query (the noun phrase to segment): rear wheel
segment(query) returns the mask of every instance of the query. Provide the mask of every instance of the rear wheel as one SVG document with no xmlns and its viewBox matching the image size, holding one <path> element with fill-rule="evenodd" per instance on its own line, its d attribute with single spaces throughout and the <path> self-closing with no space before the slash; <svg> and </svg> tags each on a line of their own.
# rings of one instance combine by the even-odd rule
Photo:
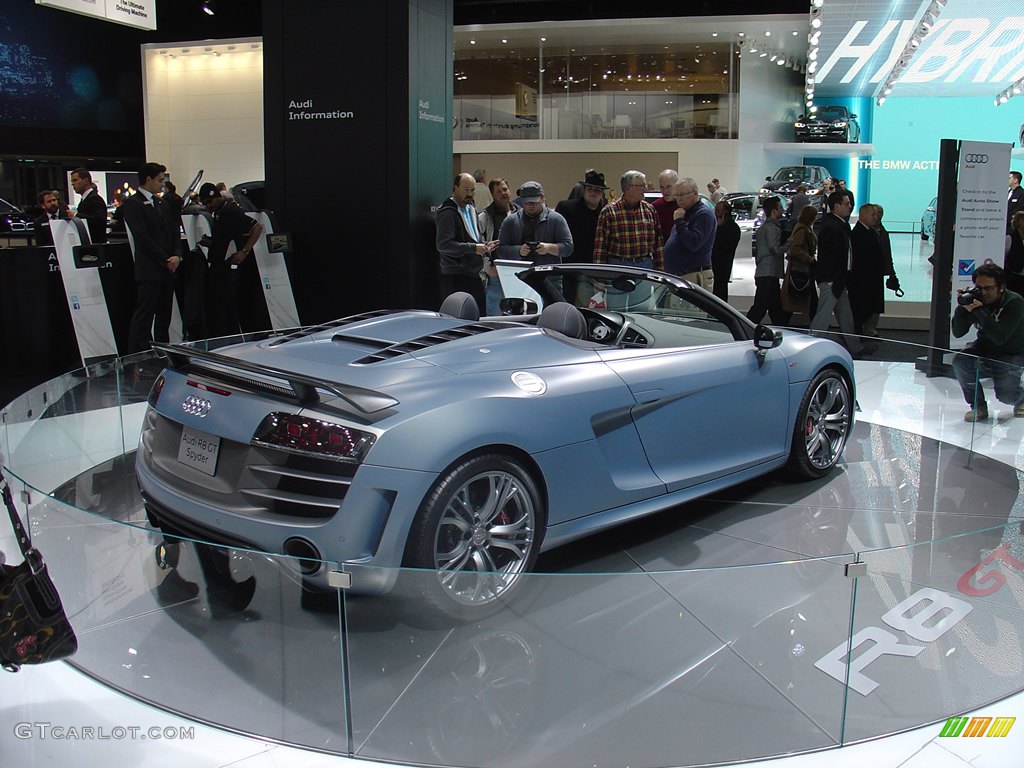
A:
<svg viewBox="0 0 1024 768">
<path fill-rule="evenodd" d="M 497 610 L 521 588 L 521 584 L 537 559 L 543 528 L 544 514 L 540 493 L 530 473 L 514 458 L 497 454 L 488 454 L 471 458 L 456 465 L 438 479 L 414 520 L 407 545 L 405 561 L 407 566 L 428 571 L 405 575 L 414 592 L 433 606 L 452 616 L 474 619 Z"/>
<path fill-rule="evenodd" d="M 807 478 L 820 478 L 831 470 L 839 460 L 848 437 L 852 421 L 853 405 L 849 387 L 843 376 L 835 369 L 826 369 L 819 372 L 811 382 L 802 400 L 795 425 L 788 467 L 797 475 Z"/>
</svg>

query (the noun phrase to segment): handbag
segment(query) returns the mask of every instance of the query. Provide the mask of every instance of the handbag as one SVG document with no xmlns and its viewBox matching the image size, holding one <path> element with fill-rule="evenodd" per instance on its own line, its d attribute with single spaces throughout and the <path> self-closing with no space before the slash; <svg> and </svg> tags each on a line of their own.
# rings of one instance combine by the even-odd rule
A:
<svg viewBox="0 0 1024 768">
<path fill-rule="evenodd" d="M 0 666 L 10 672 L 17 672 L 21 665 L 42 663 L 68 657 L 77 650 L 78 642 L 40 552 L 32 546 L 15 508 L 10 488 L 5 479 L 0 476 L 3 497 L 24 562 L 16 566 L 0 565 Z"/>
<path fill-rule="evenodd" d="M 896 297 L 900 298 L 904 296 L 904 292 L 901 287 L 898 277 L 894 273 L 886 279 L 886 288 L 893 291 Z"/>
</svg>

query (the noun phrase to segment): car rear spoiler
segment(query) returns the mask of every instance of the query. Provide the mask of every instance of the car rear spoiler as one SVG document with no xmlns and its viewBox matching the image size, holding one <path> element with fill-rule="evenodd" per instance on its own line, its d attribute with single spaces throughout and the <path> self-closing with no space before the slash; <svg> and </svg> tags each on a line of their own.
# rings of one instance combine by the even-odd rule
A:
<svg viewBox="0 0 1024 768">
<path fill-rule="evenodd" d="M 152 348 L 167 355 L 174 369 L 183 369 L 192 361 L 211 364 L 221 368 L 269 377 L 285 381 L 299 404 L 304 406 L 314 404 L 321 401 L 319 390 L 331 393 L 363 413 L 375 413 L 398 405 L 399 401 L 383 393 L 368 389 L 303 375 L 270 366 L 258 364 L 180 344 L 171 344 L 152 342 Z"/>
</svg>

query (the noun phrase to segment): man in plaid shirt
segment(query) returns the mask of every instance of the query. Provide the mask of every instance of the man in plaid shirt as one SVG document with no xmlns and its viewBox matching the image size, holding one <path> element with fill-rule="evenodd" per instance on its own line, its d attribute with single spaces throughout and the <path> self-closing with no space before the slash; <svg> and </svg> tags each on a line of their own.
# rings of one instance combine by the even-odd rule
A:
<svg viewBox="0 0 1024 768">
<path fill-rule="evenodd" d="M 664 270 L 663 243 L 658 217 L 652 205 L 643 200 L 646 187 L 645 174 L 636 170 L 629 170 L 620 179 L 622 193 L 621 197 L 603 208 L 598 218 L 593 259 L 594 263 L 621 264 L 656 270 Z"/>
</svg>

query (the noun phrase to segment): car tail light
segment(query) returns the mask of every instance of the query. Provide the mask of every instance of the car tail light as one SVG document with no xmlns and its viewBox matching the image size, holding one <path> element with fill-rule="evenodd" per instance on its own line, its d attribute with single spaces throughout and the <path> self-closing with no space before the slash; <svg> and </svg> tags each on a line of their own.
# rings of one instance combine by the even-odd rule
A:
<svg viewBox="0 0 1024 768">
<path fill-rule="evenodd" d="M 155 407 L 158 401 L 161 392 L 164 386 L 166 380 L 164 375 L 160 374 L 155 381 L 150 391 L 147 402 L 151 407 Z"/>
<path fill-rule="evenodd" d="M 271 413 L 263 419 L 252 440 L 253 445 L 268 446 L 319 457 L 347 461 L 360 462 L 374 442 L 374 435 L 360 430 L 302 415 L 282 413 Z"/>
</svg>

